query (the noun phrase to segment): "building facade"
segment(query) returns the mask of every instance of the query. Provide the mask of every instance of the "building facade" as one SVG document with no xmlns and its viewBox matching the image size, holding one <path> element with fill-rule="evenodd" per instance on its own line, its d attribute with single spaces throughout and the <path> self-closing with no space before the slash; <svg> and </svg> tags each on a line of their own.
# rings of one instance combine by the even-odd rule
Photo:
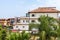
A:
<svg viewBox="0 0 60 40">
<path fill-rule="evenodd" d="M 12 27 L 15 20 L 15 18 L 9 18 L 7 19 L 0 19 L 0 25 L 3 27 L 7 27 L 12 28 L 10 27 L 14 28 Z"/>
<path fill-rule="evenodd" d="M 42 15 L 53 17 L 57 19 L 60 18 L 58 16 L 60 13 L 60 11 L 55 8 L 57 7 L 40 7 L 31 11 L 27 12 L 25 17 L 18 17 L 5 19 L 0 19 L 0 24 L 3 25 L 8 26 L 12 26 L 13 28 L 13 30 L 29 30 L 29 24 L 34 22 L 35 23 L 39 23 L 38 20 L 38 18 Z"/>
<path fill-rule="evenodd" d="M 53 17 L 57 19 L 59 14 L 60 14 L 60 11 L 55 8 L 57 7 L 40 7 L 38 8 L 28 12 L 26 15 L 26 17 L 17 17 L 15 18 L 15 22 L 13 28 L 13 29 L 18 30 L 29 30 L 29 23 L 36 22 L 34 23 L 39 23 L 38 20 L 38 18 L 42 15 L 48 16 L 47 15 L 51 17 Z"/>
</svg>

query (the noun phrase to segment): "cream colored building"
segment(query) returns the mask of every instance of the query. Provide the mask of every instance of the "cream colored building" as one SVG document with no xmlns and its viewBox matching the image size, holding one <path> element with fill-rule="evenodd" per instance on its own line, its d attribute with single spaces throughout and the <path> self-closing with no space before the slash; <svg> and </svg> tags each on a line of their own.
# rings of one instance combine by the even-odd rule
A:
<svg viewBox="0 0 60 40">
<path fill-rule="evenodd" d="M 51 17 L 58 18 L 58 16 L 60 13 L 60 11 L 55 8 L 57 7 L 40 7 L 38 8 L 28 12 L 26 15 L 26 17 L 18 17 L 14 18 L 16 19 L 14 24 L 13 29 L 18 30 L 29 30 L 29 23 L 33 22 L 38 23 L 39 23 L 38 20 L 38 18 L 42 15 L 48 16 L 47 15 Z"/>
</svg>

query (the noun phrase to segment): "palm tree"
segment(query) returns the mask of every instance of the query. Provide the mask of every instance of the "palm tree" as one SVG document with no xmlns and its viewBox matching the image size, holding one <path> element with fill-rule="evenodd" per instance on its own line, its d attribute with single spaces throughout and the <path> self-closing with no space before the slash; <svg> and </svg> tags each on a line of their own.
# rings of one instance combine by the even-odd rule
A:
<svg viewBox="0 0 60 40">
<path fill-rule="evenodd" d="M 54 35 L 55 40 L 57 36 L 55 36 L 58 34 L 56 32 L 58 28 L 58 24 L 56 19 L 55 18 L 43 15 L 44 16 L 40 16 L 38 19 L 38 22 L 39 20 L 40 24 L 31 24 L 29 25 L 30 29 L 34 28 L 38 28 L 39 30 L 40 36 L 40 40 L 45 40 L 49 39 L 52 35 L 52 34 L 56 34 L 56 35 Z M 54 32 L 51 32 L 52 31 Z"/>
<path fill-rule="evenodd" d="M 60 37 L 60 17 L 58 21 L 57 19 L 57 21 L 59 25 L 58 24 L 59 27 L 57 31 Z"/>
<path fill-rule="evenodd" d="M 39 24 L 30 23 L 29 26 L 29 30 L 32 30 L 34 28 L 38 29 L 38 26 Z"/>
<path fill-rule="evenodd" d="M 47 19 L 48 18 L 44 16 L 40 16 L 38 20 L 40 22 L 39 29 L 40 33 L 43 33 L 41 34 L 40 34 L 40 38 L 41 40 L 45 40 L 47 39 L 43 37 L 46 37 L 46 31 L 48 33 L 50 29 L 48 26 L 50 26 L 47 24 L 49 24 Z"/>
<path fill-rule="evenodd" d="M 51 31 L 56 30 L 58 25 L 57 24 L 56 18 L 55 20 L 53 17 L 44 16 L 40 16 L 38 19 L 39 23 L 40 22 L 39 28 L 40 34 L 42 31 L 42 33 L 40 37 L 42 36 L 42 39 L 40 40 L 45 40 L 43 39 L 48 40 L 46 39 L 51 37 L 49 35 Z M 45 36 L 47 38 L 44 38 Z M 53 31 L 53 33 L 54 33 L 54 32 Z M 51 33 L 51 35 L 52 35 L 52 34 Z M 44 34 L 44 37 L 43 36 Z"/>
</svg>

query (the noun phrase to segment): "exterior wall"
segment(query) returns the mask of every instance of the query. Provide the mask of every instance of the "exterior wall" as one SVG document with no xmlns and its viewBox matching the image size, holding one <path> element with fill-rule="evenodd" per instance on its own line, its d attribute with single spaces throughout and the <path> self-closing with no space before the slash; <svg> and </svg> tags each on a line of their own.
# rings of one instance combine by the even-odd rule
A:
<svg viewBox="0 0 60 40">
<path fill-rule="evenodd" d="M 32 20 L 36 21 L 34 23 L 40 23 L 38 22 L 38 19 L 41 15 L 44 15 L 47 16 L 47 15 L 51 17 L 58 18 L 58 16 L 57 13 L 31 13 L 29 14 L 29 17 L 21 17 L 21 18 L 19 18 L 20 20 L 19 23 L 17 22 L 15 26 L 13 26 L 13 29 L 16 29 L 17 30 L 19 29 L 19 30 L 29 30 L 29 25 L 27 24 L 32 23 Z M 32 17 L 32 14 L 34 14 L 34 17 Z M 29 21 L 28 23 L 27 21 Z M 19 25 L 18 25 L 19 24 Z M 24 27 L 23 27 L 24 26 Z"/>
<path fill-rule="evenodd" d="M 58 18 L 58 14 L 56 13 L 48 13 L 48 16 L 56 18 Z"/>
<path fill-rule="evenodd" d="M 58 17 L 60 18 L 60 13 L 58 13 Z"/>
<path fill-rule="evenodd" d="M 17 29 L 22 30 L 29 30 L 29 25 L 27 24 L 32 23 L 32 20 L 36 21 L 33 23 L 39 23 L 38 20 L 38 18 L 42 15 L 48 16 L 47 15 L 51 17 L 58 18 L 58 13 L 50 13 L 46 12 L 48 13 L 28 13 L 27 12 L 26 17 L 22 17 L 18 18 L 21 20 L 18 22 L 17 21 L 14 27 L 13 25 L 13 29 L 19 30 Z M 47 11 L 48 11 L 48 10 L 47 9 Z M 32 15 L 33 15 L 33 16 L 32 17 Z M 16 21 L 16 20 L 15 19 L 15 21 Z M 27 22 L 28 21 L 30 22 Z M 19 25 L 18 26 L 18 24 L 19 24 Z"/>
<path fill-rule="evenodd" d="M 57 13 L 30 13 L 30 18 L 38 18 L 42 15 L 48 16 L 47 15 L 51 17 L 57 18 L 58 17 Z M 33 14 L 36 16 L 32 17 L 32 15 Z"/>
<path fill-rule="evenodd" d="M 45 15 L 42 13 L 30 13 L 30 18 L 37 18 L 41 16 L 41 15 Z M 36 16 L 32 17 L 32 15 L 33 14 Z"/>
<path fill-rule="evenodd" d="M 16 25 L 12 27 L 14 28 L 12 29 L 19 30 L 29 30 L 29 26 L 27 25 Z"/>
<path fill-rule="evenodd" d="M 40 23 L 38 22 L 38 18 L 42 15 L 48 16 L 47 15 L 51 17 L 58 18 L 58 14 L 56 13 L 30 13 L 30 22 L 29 20 L 30 24 L 32 20 L 35 20 L 36 23 Z M 33 14 L 36 16 L 32 17 L 32 15 Z"/>
<path fill-rule="evenodd" d="M 35 23 L 39 23 L 38 20 L 38 18 L 33 18 L 29 20 L 29 24 L 30 22 L 31 24 L 33 19 L 35 22 Z"/>
<path fill-rule="evenodd" d="M 25 22 L 30 20 L 20 20 L 20 23 L 23 24 L 28 24 L 28 22 Z M 24 21 L 24 22 L 23 23 L 23 21 Z"/>
</svg>

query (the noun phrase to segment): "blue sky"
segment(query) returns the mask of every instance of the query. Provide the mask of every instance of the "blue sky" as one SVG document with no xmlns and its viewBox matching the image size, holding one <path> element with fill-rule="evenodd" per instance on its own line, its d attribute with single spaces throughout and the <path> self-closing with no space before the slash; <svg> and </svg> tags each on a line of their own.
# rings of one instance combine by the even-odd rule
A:
<svg viewBox="0 0 60 40">
<path fill-rule="evenodd" d="M 57 9 L 60 9 L 60 5 L 58 4 L 60 4 L 60 0 L 0 0 L 0 18 L 5 18 L 16 17 L 25 16 L 26 13 L 31 10 L 39 7 L 57 7 Z"/>
</svg>

